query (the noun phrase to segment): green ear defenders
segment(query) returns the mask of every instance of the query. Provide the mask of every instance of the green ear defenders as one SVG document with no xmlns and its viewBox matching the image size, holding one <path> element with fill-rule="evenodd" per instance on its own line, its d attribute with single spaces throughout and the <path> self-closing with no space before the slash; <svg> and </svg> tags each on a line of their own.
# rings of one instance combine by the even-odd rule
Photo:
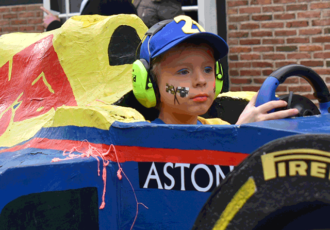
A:
<svg viewBox="0 0 330 230">
<path fill-rule="evenodd" d="M 148 61 L 144 59 L 140 59 L 133 62 L 132 74 L 133 92 L 136 98 L 144 107 L 148 108 L 155 107 L 157 103 L 157 99 L 155 91 L 157 92 L 157 86 L 155 81 L 152 77 L 150 73 L 150 60 Z M 215 65 L 215 98 L 219 95 L 222 89 L 223 85 L 223 73 L 222 66 L 217 61 Z M 150 36 L 148 44 L 148 51 L 149 49 L 149 43 L 152 38 L 152 36 L 173 20 L 171 19 L 169 20 L 161 21 L 150 28 L 146 33 L 144 37 Z M 138 50 L 142 43 L 142 40 L 141 42 L 137 50 Z M 150 51 L 149 56 L 150 58 Z"/>
<path fill-rule="evenodd" d="M 155 93 L 154 84 L 155 84 L 150 76 L 149 71 L 149 66 L 148 62 L 144 59 L 139 59 L 141 60 L 136 60 L 133 64 L 133 72 L 132 76 L 133 84 L 133 92 L 136 98 L 144 107 L 148 108 L 155 107 L 157 103 L 156 95 Z M 223 85 L 223 73 L 222 66 L 217 61 L 215 65 L 216 72 L 215 87 L 215 95 L 214 100 L 219 95 L 222 89 Z"/>
<path fill-rule="evenodd" d="M 136 98 L 144 107 L 148 108 L 155 107 L 157 103 L 156 95 L 155 93 L 153 81 L 150 76 L 149 71 L 149 66 L 148 62 L 144 59 L 139 59 L 141 60 L 136 60 L 133 64 L 133 71 L 132 75 L 133 85 L 133 92 Z"/>
<path fill-rule="evenodd" d="M 220 93 L 223 87 L 223 72 L 222 65 L 218 62 L 220 61 L 216 61 L 215 66 L 215 79 L 216 77 L 215 82 L 215 96 L 214 98 L 215 100 Z"/>
<path fill-rule="evenodd" d="M 157 100 L 155 91 L 157 87 L 156 83 L 152 77 L 150 73 L 150 64 L 149 66 L 151 60 L 148 61 L 144 59 L 139 59 L 134 62 L 132 70 L 133 92 L 136 98 L 144 107 L 148 108 L 155 107 L 157 103 Z M 142 42 L 146 36 L 150 36 L 148 44 L 148 51 L 149 49 L 149 43 L 153 36 L 155 34 L 164 27 L 164 26 L 173 21 L 173 19 L 168 19 L 170 20 L 165 20 L 158 23 L 151 27 L 146 33 L 144 37 L 141 41 L 137 50 L 141 47 Z M 149 58 L 150 56 L 150 50 L 149 52 Z"/>
</svg>

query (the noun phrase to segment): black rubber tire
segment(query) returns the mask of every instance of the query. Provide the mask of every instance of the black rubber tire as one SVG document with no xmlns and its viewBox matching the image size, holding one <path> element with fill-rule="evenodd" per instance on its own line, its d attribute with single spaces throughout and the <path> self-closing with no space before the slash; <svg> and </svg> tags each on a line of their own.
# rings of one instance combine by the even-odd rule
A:
<svg viewBox="0 0 330 230">
<path fill-rule="evenodd" d="M 193 229 L 237 229 L 241 230 L 258 229 L 297 229 L 301 230 L 308 229 L 330 229 L 330 190 L 329 169 L 330 163 L 326 163 L 326 167 L 324 166 L 326 159 L 330 159 L 330 135 L 317 135 L 307 134 L 305 135 L 296 135 L 275 140 L 261 147 L 250 155 L 238 166 L 230 173 L 220 186 L 215 189 L 202 209 L 194 224 Z M 261 157 L 281 150 L 285 150 L 281 156 L 289 156 L 296 159 L 286 160 L 279 161 L 285 163 L 286 175 L 282 174 L 282 178 L 278 173 L 279 171 L 278 165 L 274 164 L 276 172 L 275 178 L 265 180 L 264 172 Z M 242 191 L 247 191 L 243 185 L 249 184 L 252 180 L 255 186 L 255 190 L 246 200 L 241 206 L 236 202 L 234 197 L 238 198 Z M 297 162 L 304 161 L 299 165 L 305 169 L 306 175 L 298 175 L 301 171 L 293 171 L 299 166 Z M 321 154 L 317 150 L 325 151 L 322 160 L 316 160 L 316 154 Z M 323 164 L 321 169 L 322 173 L 316 174 L 315 166 Z M 234 209 L 227 209 L 231 207 L 235 207 L 239 210 L 236 213 Z M 227 215 L 227 222 L 224 222 L 224 215 Z M 267 167 L 265 171 L 274 172 Z M 323 174 L 325 178 L 315 177 Z M 228 219 L 228 213 L 231 213 L 232 217 Z M 311 172 L 311 165 L 313 165 L 313 169 Z M 307 159 L 302 159 L 305 155 Z M 298 173 L 293 176 L 293 172 Z M 289 171 L 291 166 L 292 171 Z"/>
</svg>

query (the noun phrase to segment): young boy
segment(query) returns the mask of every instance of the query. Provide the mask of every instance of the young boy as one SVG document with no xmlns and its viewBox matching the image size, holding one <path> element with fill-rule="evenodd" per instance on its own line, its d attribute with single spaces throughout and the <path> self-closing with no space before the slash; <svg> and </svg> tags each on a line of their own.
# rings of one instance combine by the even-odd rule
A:
<svg viewBox="0 0 330 230">
<path fill-rule="evenodd" d="M 176 16 L 172 22 L 164 21 L 155 25 L 146 33 L 146 37 L 141 46 L 140 53 L 140 59 L 133 64 L 133 90 L 134 94 L 140 103 L 147 107 L 157 107 L 160 112 L 158 118 L 151 123 L 166 124 L 230 124 L 220 119 L 205 119 L 198 116 L 207 112 L 222 87 L 221 76 L 216 75 L 216 61 L 224 57 L 228 52 L 228 46 L 222 38 L 215 34 L 204 32 L 205 30 L 196 22 L 187 16 Z M 255 108 L 256 96 L 255 94 L 240 116 L 236 124 L 241 124 L 266 120 L 279 119 L 296 115 L 299 111 L 296 109 L 291 109 L 275 112 L 268 114 L 267 112 L 275 108 L 287 106 L 286 101 L 272 101 Z"/>
</svg>

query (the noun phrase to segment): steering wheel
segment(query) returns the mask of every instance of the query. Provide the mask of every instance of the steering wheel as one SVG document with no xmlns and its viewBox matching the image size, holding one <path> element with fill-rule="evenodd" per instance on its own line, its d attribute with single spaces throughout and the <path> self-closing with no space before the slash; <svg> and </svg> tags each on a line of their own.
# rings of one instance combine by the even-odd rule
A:
<svg viewBox="0 0 330 230">
<path fill-rule="evenodd" d="M 307 116 L 319 114 L 326 114 L 330 113 L 330 96 L 329 91 L 325 83 L 321 77 L 314 71 L 306 66 L 293 64 L 295 65 L 288 65 L 280 68 L 272 73 L 265 81 L 261 87 L 258 94 L 256 101 L 256 107 L 261 105 L 272 100 L 286 100 L 288 104 L 287 108 L 281 108 L 276 110 L 282 110 L 292 108 L 296 108 L 299 110 L 299 114 L 296 116 Z M 299 95 L 294 95 L 291 91 L 289 95 L 284 95 L 279 98 L 275 97 L 275 92 L 279 84 L 283 83 L 287 78 L 293 76 L 298 76 L 304 78 L 313 87 L 314 91 L 314 96 L 319 102 L 320 111 L 317 106 L 311 101 L 307 98 Z M 274 112 L 275 110 L 272 110 L 268 112 Z"/>
</svg>

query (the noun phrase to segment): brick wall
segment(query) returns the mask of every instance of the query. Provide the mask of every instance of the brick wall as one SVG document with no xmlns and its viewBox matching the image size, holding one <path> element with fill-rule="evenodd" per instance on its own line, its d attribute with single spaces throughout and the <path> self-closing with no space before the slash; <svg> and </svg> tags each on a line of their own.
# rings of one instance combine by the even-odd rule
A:
<svg viewBox="0 0 330 230">
<path fill-rule="evenodd" d="M 326 82 L 330 87 L 330 0 L 325 0 L 227 0 L 227 20 L 228 42 L 230 49 L 228 60 L 229 62 L 230 90 L 233 91 L 257 91 L 267 76 L 279 67 L 290 64 L 301 64 L 310 67 L 318 73 Z M 312 89 L 306 81 L 297 77 L 289 79 L 278 87 L 277 92 L 279 95 L 286 94 L 290 91 L 296 92 L 313 100 Z"/>
<path fill-rule="evenodd" d="M 43 32 L 44 28 L 42 24 L 43 22 L 43 14 L 39 7 L 43 4 L 32 4 L 28 5 L 22 5 L 4 6 L 0 7 L 0 35 L 3 34 L 15 32 Z"/>
</svg>

